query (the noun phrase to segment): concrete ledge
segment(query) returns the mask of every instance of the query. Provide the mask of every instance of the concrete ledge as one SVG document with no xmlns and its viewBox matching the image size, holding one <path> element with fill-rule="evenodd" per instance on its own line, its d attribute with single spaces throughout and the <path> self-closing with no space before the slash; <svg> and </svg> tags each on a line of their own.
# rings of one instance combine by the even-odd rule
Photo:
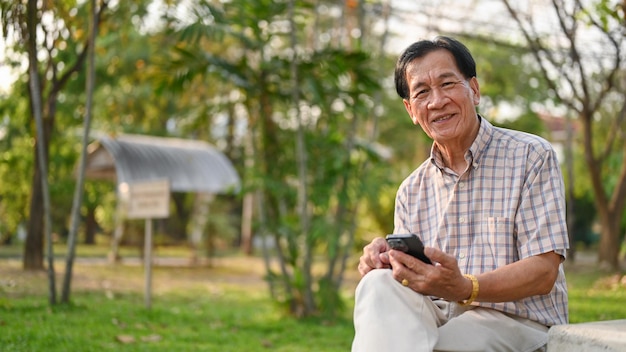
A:
<svg viewBox="0 0 626 352">
<path fill-rule="evenodd" d="M 609 352 L 613 351 L 618 352 L 626 351 L 626 320 L 613 320 L 609 321 L 604 321 L 585 323 L 553 326 L 549 329 L 547 351 L 550 352 L 568 352 L 577 351 L 594 352 L 598 351 Z"/>
</svg>

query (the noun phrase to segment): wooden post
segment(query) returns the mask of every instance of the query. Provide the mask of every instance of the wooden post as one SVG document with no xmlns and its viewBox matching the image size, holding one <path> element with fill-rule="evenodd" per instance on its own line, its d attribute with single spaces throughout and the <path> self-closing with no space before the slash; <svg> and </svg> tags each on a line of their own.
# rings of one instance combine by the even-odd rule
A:
<svg viewBox="0 0 626 352">
<path fill-rule="evenodd" d="M 145 230 L 144 253 L 144 260 L 145 282 L 144 298 L 146 309 L 151 309 L 152 274 L 152 218 L 145 219 Z"/>
</svg>

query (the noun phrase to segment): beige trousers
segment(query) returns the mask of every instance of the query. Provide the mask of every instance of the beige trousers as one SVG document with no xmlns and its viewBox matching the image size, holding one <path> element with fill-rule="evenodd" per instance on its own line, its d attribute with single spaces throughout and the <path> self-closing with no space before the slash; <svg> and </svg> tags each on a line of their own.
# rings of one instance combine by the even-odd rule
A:
<svg viewBox="0 0 626 352">
<path fill-rule="evenodd" d="M 403 352 L 460 351 L 500 352 L 511 351 L 520 352 L 543 351 L 547 342 L 548 327 L 526 319 L 518 318 L 490 309 L 472 306 L 466 307 L 445 301 L 434 301 L 403 286 L 393 278 L 389 269 L 379 269 L 370 272 L 362 278 L 356 290 L 354 314 L 355 335 L 352 346 L 352 352 L 385 351 Z"/>
</svg>

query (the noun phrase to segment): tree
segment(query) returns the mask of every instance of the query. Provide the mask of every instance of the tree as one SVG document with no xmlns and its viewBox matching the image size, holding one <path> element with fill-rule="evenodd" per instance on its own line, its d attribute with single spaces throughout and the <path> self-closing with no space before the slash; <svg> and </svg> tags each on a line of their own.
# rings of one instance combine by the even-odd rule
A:
<svg viewBox="0 0 626 352">
<path fill-rule="evenodd" d="M 35 146 L 35 169 L 32 180 L 28 227 L 23 259 L 24 269 L 43 269 L 43 254 L 46 194 L 44 187 L 45 177 L 42 167 L 48 167 L 50 144 L 53 135 L 59 95 L 63 88 L 74 75 L 82 69 L 87 53 L 88 39 L 82 37 L 81 23 L 72 13 L 72 1 L 58 2 L 53 6 L 46 2 L 28 1 L 28 12 L 22 2 L 3 1 L 1 5 L 5 36 L 10 25 L 17 40 L 17 47 L 26 48 L 25 52 L 29 52 L 30 78 L 46 77 L 45 81 L 30 83 L 30 95 L 33 118 L 41 111 L 42 133 L 37 135 Z M 41 96 L 41 106 L 35 106 L 37 96 Z M 43 35 L 35 41 L 35 34 L 29 36 L 29 33 L 39 33 Z M 42 23 L 41 18 L 45 15 L 51 20 Z M 49 238 L 47 244 L 52 245 Z M 37 148 L 42 148 L 40 154 Z"/>
<path fill-rule="evenodd" d="M 48 254 L 49 292 L 49 300 L 50 304 L 56 304 L 56 293 L 54 263 L 54 258 L 52 248 L 52 244 L 50 208 L 50 197 L 48 186 L 47 156 L 43 141 L 45 140 L 44 132 L 43 116 L 42 95 L 40 89 L 40 76 L 38 70 L 37 43 L 37 24 L 40 20 L 37 13 L 37 0 L 29 0 L 27 6 L 26 24 L 27 30 L 27 47 L 29 67 L 29 87 L 32 113 L 36 123 L 36 131 L 38 143 L 36 143 L 36 166 L 39 171 L 39 175 L 43 211 L 44 230 L 47 241 Z"/>
<path fill-rule="evenodd" d="M 97 13 L 108 6 L 106 1 L 101 4 L 99 9 L 95 0 L 91 0 L 90 3 L 91 22 L 87 55 L 88 65 L 86 84 L 86 104 L 81 153 L 71 215 L 70 226 L 70 230 L 68 238 L 68 246 L 65 273 L 62 289 L 61 301 L 65 304 L 69 302 L 72 275 L 80 214 L 84 191 L 84 184 L 87 152 L 87 148 L 90 141 L 89 135 L 91 126 L 93 93 L 95 84 L 95 41 L 97 36 L 98 22 L 99 17 Z"/>
<path fill-rule="evenodd" d="M 580 122 L 582 127 L 582 142 L 600 224 L 602 229 L 598 257 L 598 261 L 615 269 L 619 269 L 620 225 L 626 205 L 626 143 L 623 136 L 626 131 L 626 65 L 624 59 L 625 46 L 623 38 L 626 34 L 625 7 L 614 1 L 600 0 L 590 2 L 553 0 L 550 5 L 556 21 L 548 33 L 539 29 L 539 23 L 533 13 L 523 11 L 508 0 L 502 0 L 509 13 L 518 26 L 536 61 L 540 66 L 545 80 L 556 98 L 569 109 Z M 621 163 L 610 163 L 616 155 L 620 155 Z M 595 132 L 606 127 L 606 134 L 599 135 Z"/>
<path fill-rule="evenodd" d="M 339 290 L 346 261 L 351 253 L 360 201 L 386 183 L 373 177 L 385 177 L 384 173 L 364 171 L 381 159 L 367 132 L 371 125 L 373 95 L 378 90 L 372 58 L 364 52 L 353 47 L 344 48 L 345 43 L 325 44 L 310 40 L 335 29 L 313 26 L 320 23 L 315 5 L 336 7 L 328 2 L 248 1 L 236 0 L 225 6 L 218 2 L 200 1 L 193 11 L 196 20 L 186 24 L 178 32 L 185 41 L 176 46 L 173 57 L 163 69 L 171 79 L 167 83 L 168 87 L 188 88 L 200 80 L 200 86 L 211 82 L 212 109 L 236 122 L 244 115 L 248 135 L 235 137 L 235 145 L 245 153 L 244 183 L 246 191 L 254 195 L 256 230 L 257 235 L 273 242 L 275 247 L 264 250 L 271 294 L 278 300 L 285 303 L 296 316 L 314 315 L 321 310 L 334 315 L 340 307 Z M 324 274 L 316 275 L 316 264 L 322 264 Z"/>
</svg>

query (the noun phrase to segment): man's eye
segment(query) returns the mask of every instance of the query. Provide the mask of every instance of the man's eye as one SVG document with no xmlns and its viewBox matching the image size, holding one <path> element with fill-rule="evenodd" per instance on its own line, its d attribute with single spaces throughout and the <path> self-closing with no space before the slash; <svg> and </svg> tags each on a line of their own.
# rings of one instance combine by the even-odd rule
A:
<svg viewBox="0 0 626 352">
<path fill-rule="evenodd" d="M 419 99 L 424 97 L 427 96 L 428 92 L 428 90 L 426 89 L 424 89 L 419 91 L 415 94 L 415 98 Z"/>
<path fill-rule="evenodd" d="M 444 82 L 441 86 L 445 88 L 446 87 L 452 87 L 458 82 L 451 81 L 449 82 Z"/>
</svg>

